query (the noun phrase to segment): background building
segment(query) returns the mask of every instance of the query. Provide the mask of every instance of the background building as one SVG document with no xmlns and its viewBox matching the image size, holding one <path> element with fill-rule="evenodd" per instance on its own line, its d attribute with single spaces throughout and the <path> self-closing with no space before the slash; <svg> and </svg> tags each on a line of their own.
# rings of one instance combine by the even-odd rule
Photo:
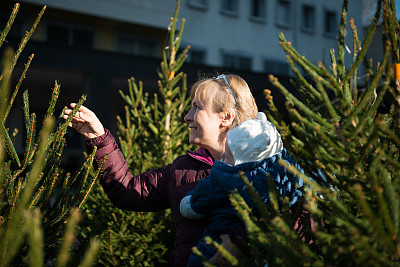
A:
<svg viewBox="0 0 400 267">
<path fill-rule="evenodd" d="M 54 81 L 58 80 L 62 84 L 58 108 L 78 100 L 83 93 L 88 95 L 85 105 L 94 110 L 105 126 L 115 132 L 115 116 L 122 112 L 124 104 L 117 90 L 127 90 L 127 79 L 133 76 L 144 83 L 144 88 L 150 92 L 157 90 L 157 73 L 170 19 L 174 13 L 176 0 L 21 0 L 21 9 L 8 40 L 9 44 L 16 46 L 24 32 L 29 29 L 42 6 L 47 5 L 47 10 L 35 34 L 21 56 L 19 70 L 31 53 L 36 54 L 22 88 L 30 91 L 32 110 L 40 114 L 45 112 Z M 263 90 L 268 87 L 279 100 L 279 95 L 268 81 L 268 73 L 276 74 L 286 85 L 291 74 L 282 49 L 279 45 L 278 35 L 281 31 L 298 51 L 314 63 L 318 61 L 329 64 L 329 50 L 337 46 L 337 36 L 342 0 L 182 0 L 179 18 L 186 20 L 182 41 L 183 46 L 190 45 L 191 49 L 184 70 L 188 75 L 189 85 L 204 74 L 214 74 L 218 72 L 229 72 L 241 75 L 249 84 L 261 109 L 265 106 Z M 362 37 L 362 0 L 351 0 L 349 4 L 348 18 L 354 18 L 356 25 L 360 25 L 358 32 Z M 0 6 L 0 26 L 4 25 L 10 14 L 14 1 L 1 1 Z M 22 109 L 14 108 L 13 126 L 19 129 L 23 129 Z M 71 133 L 71 138 L 76 140 L 77 151 L 81 152 L 81 142 Z M 352 41 L 349 35 L 348 46 L 352 48 Z"/>
</svg>

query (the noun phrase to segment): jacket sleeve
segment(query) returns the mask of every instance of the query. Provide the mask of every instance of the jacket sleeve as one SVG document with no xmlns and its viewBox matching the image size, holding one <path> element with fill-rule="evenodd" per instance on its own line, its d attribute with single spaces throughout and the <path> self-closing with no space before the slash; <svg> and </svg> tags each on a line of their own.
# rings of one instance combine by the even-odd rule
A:
<svg viewBox="0 0 400 267">
<path fill-rule="evenodd" d="M 208 215 L 213 211 L 218 208 L 225 207 L 230 205 L 229 194 L 221 187 L 216 183 L 214 179 L 209 177 L 206 179 L 200 180 L 196 187 L 191 193 L 190 203 L 191 209 L 195 212 L 199 214 Z"/>
<path fill-rule="evenodd" d="M 171 174 L 170 165 L 165 167 L 142 173 L 136 176 L 131 174 L 123 155 L 110 131 L 106 129 L 102 136 L 85 140 L 85 144 L 88 154 L 92 152 L 95 145 L 97 147 L 94 163 L 96 168 L 100 165 L 105 156 L 108 158 L 102 168 L 102 176 L 100 182 L 105 192 L 112 203 L 117 207 L 125 210 L 140 211 L 157 211 L 169 208 L 169 201 L 167 192 L 168 184 L 168 178 Z"/>
<path fill-rule="evenodd" d="M 197 213 L 192 209 L 191 202 L 192 195 L 187 195 L 181 200 L 180 205 L 180 211 L 183 217 L 190 219 L 200 219 L 206 217 L 206 215 Z"/>
</svg>

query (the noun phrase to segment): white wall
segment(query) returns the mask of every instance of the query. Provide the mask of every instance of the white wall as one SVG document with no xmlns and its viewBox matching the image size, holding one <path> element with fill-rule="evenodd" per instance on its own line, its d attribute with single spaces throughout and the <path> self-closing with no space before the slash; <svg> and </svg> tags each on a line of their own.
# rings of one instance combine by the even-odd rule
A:
<svg viewBox="0 0 400 267">
<path fill-rule="evenodd" d="M 265 23 L 260 23 L 249 20 L 250 8 L 249 1 L 239 0 L 239 15 L 235 17 L 222 15 L 220 11 L 220 1 L 208 1 L 208 7 L 206 11 L 191 8 L 186 4 L 182 4 L 180 18 L 186 18 L 185 29 L 183 39 L 187 43 L 207 48 L 207 60 L 210 65 L 221 65 L 221 49 L 226 49 L 247 55 L 251 55 L 253 59 L 253 71 L 263 71 L 263 60 L 267 58 L 271 60 L 286 61 L 285 54 L 279 44 L 278 34 L 283 32 L 287 40 L 292 42 L 294 47 L 312 62 L 323 61 L 329 63 L 329 49 L 338 47 L 336 36 L 328 37 L 324 35 L 323 30 L 325 9 L 337 11 L 338 25 L 342 4 L 342 0 L 293 0 L 291 24 L 289 28 L 278 26 L 276 22 L 276 0 L 267 0 L 267 14 Z M 302 2 L 316 7 L 316 31 L 311 35 L 300 30 Z M 350 1 L 348 18 L 353 17 L 356 21 L 356 25 L 360 26 L 358 30 L 360 38 L 362 36 L 361 17 L 361 0 Z M 347 38 L 348 47 L 352 47 L 352 38 Z M 351 37 L 349 29 L 347 36 Z"/>
<path fill-rule="evenodd" d="M 267 10 L 265 24 L 249 20 L 250 0 L 239 0 L 239 9 L 238 16 L 234 17 L 221 14 L 221 4 L 219 0 L 208 0 L 208 5 L 205 10 L 189 7 L 186 0 L 182 0 L 179 18 L 185 18 L 186 22 L 183 37 L 183 43 L 206 49 L 206 64 L 210 65 L 221 66 L 223 49 L 252 57 L 253 71 L 263 72 L 263 60 L 268 59 L 286 62 L 285 54 L 279 45 L 278 34 L 283 31 L 287 40 L 292 41 L 294 47 L 312 62 L 322 61 L 329 64 L 329 49 L 338 47 L 336 37 L 326 37 L 323 32 L 324 20 L 324 9 L 336 10 L 339 23 L 342 0 L 292 0 L 292 11 L 291 24 L 289 28 L 280 27 L 276 23 L 276 5 L 278 0 L 266 0 Z M 53 0 L 49 1 L 43 0 L 23 0 L 23 2 L 35 3 L 41 5 L 46 5 L 50 8 L 56 8 L 113 19 L 165 29 L 175 9 L 176 0 Z M 304 2 L 316 7 L 316 30 L 313 34 L 305 33 L 300 29 L 301 17 L 301 7 Z M 348 18 L 354 17 L 358 26 L 359 36 L 363 36 L 361 24 L 362 0 L 351 0 L 349 4 L 349 13 Z M 346 42 L 351 49 L 352 47 L 351 33 L 348 29 L 348 37 Z"/>
<path fill-rule="evenodd" d="M 165 28 L 174 12 L 176 1 L 174 0 L 50 0 L 52 1 L 44 0 L 23 0 L 20 2 L 25 2 L 42 5 L 41 6 L 47 5 L 50 8 L 54 8 L 61 9 L 84 14 L 88 14 L 101 17 L 119 20 L 127 22 L 156 27 Z"/>
</svg>

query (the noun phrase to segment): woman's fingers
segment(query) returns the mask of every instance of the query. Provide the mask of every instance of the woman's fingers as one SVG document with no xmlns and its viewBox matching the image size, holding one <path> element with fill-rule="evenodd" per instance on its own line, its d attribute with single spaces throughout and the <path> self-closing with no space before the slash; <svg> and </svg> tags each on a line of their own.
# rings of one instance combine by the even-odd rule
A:
<svg viewBox="0 0 400 267">
<path fill-rule="evenodd" d="M 88 115 L 91 114 L 93 114 L 93 112 L 89 109 L 86 107 L 82 105 L 79 109 L 79 112 L 81 112 Z M 74 107 L 75 109 L 76 103 L 70 103 L 70 105 L 73 109 Z"/>
<path fill-rule="evenodd" d="M 83 106 L 81 106 L 78 111 L 73 118 L 74 121 L 85 122 L 90 122 L 94 120 L 93 112 L 87 108 Z M 72 111 L 72 109 L 66 109 L 64 112 L 63 118 L 66 120 Z M 71 103 L 70 106 L 71 108 L 75 108 L 76 104 L 77 103 Z"/>
<path fill-rule="evenodd" d="M 76 115 L 76 117 L 79 117 L 77 118 L 83 121 L 90 122 L 92 122 L 94 120 L 93 115 L 93 113 L 89 110 L 86 108 L 85 109 L 81 108 L 80 108 Z"/>
<path fill-rule="evenodd" d="M 93 112 L 92 111 L 84 106 L 82 105 L 79 109 L 79 111 L 85 113 L 85 114 L 89 114 Z"/>
<path fill-rule="evenodd" d="M 89 109 L 84 106 L 81 106 L 78 112 L 74 116 L 69 124 L 69 126 L 73 128 L 83 135 L 88 138 L 92 138 L 103 135 L 105 132 L 105 130 L 101 123 L 94 113 Z M 70 103 L 70 108 L 65 109 L 64 112 L 63 118 L 66 119 L 69 117 L 73 110 L 76 106 L 76 103 Z"/>
<path fill-rule="evenodd" d="M 80 112 L 76 113 L 72 120 L 75 121 L 77 121 L 84 122 L 84 121 L 80 116 L 78 113 Z M 68 109 L 64 111 L 64 113 L 63 118 L 66 119 L 68 118 L 72 111 L 73 110 L 68 110 Z"/>
</svg>

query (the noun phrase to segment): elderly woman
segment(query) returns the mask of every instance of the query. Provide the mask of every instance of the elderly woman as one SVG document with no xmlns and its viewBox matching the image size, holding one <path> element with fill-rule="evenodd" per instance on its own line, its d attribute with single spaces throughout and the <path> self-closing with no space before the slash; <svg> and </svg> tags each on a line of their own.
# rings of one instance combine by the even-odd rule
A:
<svg viewBox="0 0 400 267">
<path fill-rule="evenodd" d="M 108 130 L 103 128 L 102 124 L 93 112 L 82 106 L 69 125 L 85 136 L 85 146 L 90 153 L 96 145 L 98 149 L 94 158 L 97 165 L 105 156 L 109 158 L 103 166 L 103 176 L 100 181 L 111 202 L 117 207 L 125 210 L 140 211 L 156 211 L 171 208 L 176 231 L 176 238 L 170 259 L 170 266 L 186 266 L 191 250 L 201 238 L 208 221 L 207 219 L 197 220 L 187 220 L 180 214 L 180 201 L 188 192 L 194 189 L 199 180 L 206 178 L 209 174 L 214 161 L 219 160 L 224 151 L 227 132 L 244 121 L 256 118 L 258 110 L 248 85 L 243 79 L 235 75 L 221 75 L 216 78 L 203 79 L 195 83 L 191 90 L 191 108 L 183 120 L 189 124 L 190 134 L 189 142 L 200 147 L 195 151 L 178 157 L 171 164 L 133 176 L 130 172 L 125 160 L 114 138 Z M 66 109 L 64 119 L 71 113 L 72 109 Z M 70 107 L 76 107 L 73 102 Z"/>
</svg>

